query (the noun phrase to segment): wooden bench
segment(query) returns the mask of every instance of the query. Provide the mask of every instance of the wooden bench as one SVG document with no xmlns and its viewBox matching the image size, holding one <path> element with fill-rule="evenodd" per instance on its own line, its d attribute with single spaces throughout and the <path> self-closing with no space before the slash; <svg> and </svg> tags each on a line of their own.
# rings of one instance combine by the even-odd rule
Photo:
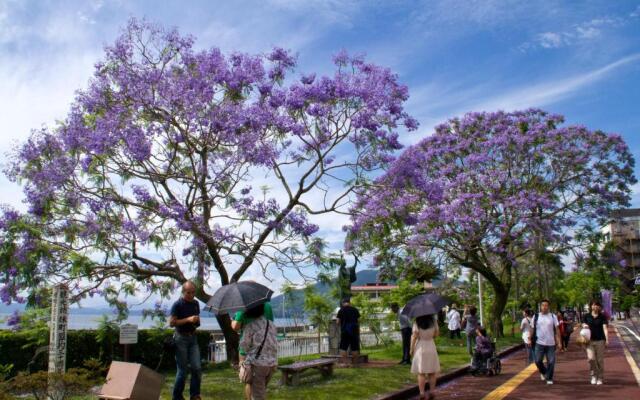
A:
<svg viewBox="0 0 640 400">
<path fill-rule="evenodd" d="M 312 369 L 320 372 L 323 377 L 330 377 L 333 373 L 333 367 L 336 361 L 331 359 L 315 359 L 317 360 L 302 361 L 291 364 L 277 367 L 282 371 L 281 385 L 297 386 L 300 382 L 300 376 L 304 371 Z"/>
<path fill-rule="evenodd" d="M 353 364 L 353 358 L 349 355 L 344 361 L 340 355 L 322 355 L 321 357 L 324 359 L 332 359 L 339 363 L 346 361 L 346 364 Z M 359 354 L 358 358 L 356 361 L 357 365 L 358 364 L 368 363 L 368 355 L 366 354 Z"/>
</svg>

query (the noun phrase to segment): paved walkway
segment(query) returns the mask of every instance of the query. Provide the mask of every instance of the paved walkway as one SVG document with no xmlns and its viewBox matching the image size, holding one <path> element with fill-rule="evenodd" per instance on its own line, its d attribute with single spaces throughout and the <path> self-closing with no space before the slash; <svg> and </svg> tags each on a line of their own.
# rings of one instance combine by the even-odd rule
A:
<svg viewBox="0 0 640 400">
<path fill-rule="evenodd" d="M 617 333 L 615 327 L 610 327 L 610 345 L 605 354 L 605 374 L 604 385 L 600 386 L 591 385 L 589 381 L 588 364 L 584 350 L 571 341 L 568 352 L 557 354 L 554 385 L 548 385 L 539 379 L 539 374 L 534 366 L 525 367 L 524 351 L 503 360 L 503 373 L 496 377 L 478 377 L 466 376 L 440 388 L 437 392 L 437 399 L 479 400 L 520 399 L 532 400 L 539 399 L 573 399 L 578 400 L 593 399 L 606 400 L 629 399 L 640 399 L 640 385 L 627 358 L 631 357 Z M 631 363 L 635 364 L 631 358 Z"/>
</svg>

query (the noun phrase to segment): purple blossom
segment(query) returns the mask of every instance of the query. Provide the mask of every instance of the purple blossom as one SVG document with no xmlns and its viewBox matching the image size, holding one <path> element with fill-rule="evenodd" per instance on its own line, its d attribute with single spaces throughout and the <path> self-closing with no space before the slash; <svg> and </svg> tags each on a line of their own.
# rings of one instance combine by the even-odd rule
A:
<svg viewBox="0 0 640 400">
<path fill-rule="evenodd" d="M 21 317 L 18 311 L 14 311 L 11 315 L 7 317 L 6 322 L 6 324 L 12 328 L 12 330 L 18 330 L 20 329 Z"/>
<path fill-rule="evenodd" d="M 486 260 L 500 260 L 500 264 L 482 265 L 489 271 L 505 271 L 524 261 L 518 258 L 541 241 L 546 244 L 563 245 L 571 244 L 574 233 L 585 224 L 602 223 L 610 210 L 628 205 L 630 198 L 630 186 L 636 182 L 633 172 L 634 160 L 620 136 L 590 130 L 580 125 L 564 126 L 564 117 L 535 109 L 522 111 L 469 113 L 436 126 L 434 133 L 417 144 L 406 149 L 367 190 L 360 192 L 353 208 L 352 224 L 348 229 L 350 246 L 360 251 L 383 252 L 399 243 L 405 244 L 407 253 L 424 254 L 434 247 L 453 260 L 475 257 L 479 248 Z M 375 123 L 362 115 L 353 122 L 369 129 L 374 128 Z M 374 133 L 377 138 L 391 138 L 376 127 Z M 606 261 L 611 265 L 621 262 L 618 256 Z M 346 55 L 341 53 L 339 60 L 347 63 Z M 581 202 L 569 203 L 579 195 Z M 576 256 L 576 264 L 581 265 L 581 258 Z M 396 112 L 395 108 L 387 107 L 390 113 Z M 354 138 L 356 144 L 363 138 Z M 498 279 L 502 272 L 493 275 Z"/>
<path fill-rule="evenodd" d="M 287 79 L 296 66 L 296 57 L 287 49 L 275 48 L 266 54 L 226 53 L 217 48 L 196 47 L 194 38 L 149 22 L 132 19 L 95 65 L 94 73 L 87 86 L 77 91 L 76 97 L 61 125 L 38 129 L 14 153 L 6 174 L 11 180 L 22 182 L 28 210 L 25 214 L 6 211 L 0 219 L 0 241 L 12 244 L 11 268 L 5 271 L 9 282 L 1 281 L 0 296 L 3 301 L 17 300 L 21 291 L 36 291 L 34 287 L 23 287 L 22 276 L 45 280 L 52 274 L 74 278 L 78 273 L 76 258 L 90 253 L 89 272 L 92 264 L 118 262 L 119 280 L 139 279 L 139 268 L 156 271 L 131 258 L 133 245 L 140 255 L 149 245 L 182 253 L 190 264 L 198 254 L 219 254 L 225 265 L 215 267 L 232 270 L 263 232 L 269 235 L 265 243 L 276 243 L 285 238 L 276 250 L 284 254 L 300 241 L 308 244 L 320 228 L 310 222 L 303 204 L 311 204 L 319 186 L 332 178 L 347 183 L 346 194 L 364 182 L 358 175 L 364 168 L 373 173 L 394 162 L 394 154 L 401 148 L 400 125 L 414 131 L 419 125 L 404 109 L 409 93 L 393 71 L 342 51 L 334 57 L 335 71 L 324 75 L 311 72 L 295 73 L 301 79 Z M 300 193 L 285 194 L 284 183 L 271 194 L 259 195 L 248 186 L 254 177 L 264 174 L 270 179 L 284 172 L 283 182 L 294 182 L 306 169 L 325 168 L 325 176 L 309 186 L 290 186 Z M 142 291 L 167 291 L 171 283 L 157 283 L 153 277 L 139 284 Z M 90 291 L 88 295 L 102 294 L 112 300 L 115 290 L 103 285 L 103 292 Z M 79 292 L 87 282 L 74 281 L 72 291 Z M 315 263 L 320 261 L 320 250 L 311 248 Z M 190 265 L 176 266 L 187 277 Z M 257 257 L 273 252 L 261 248 Z M 412 214 L 402 213 L 409 221 Z"/>
</svg>

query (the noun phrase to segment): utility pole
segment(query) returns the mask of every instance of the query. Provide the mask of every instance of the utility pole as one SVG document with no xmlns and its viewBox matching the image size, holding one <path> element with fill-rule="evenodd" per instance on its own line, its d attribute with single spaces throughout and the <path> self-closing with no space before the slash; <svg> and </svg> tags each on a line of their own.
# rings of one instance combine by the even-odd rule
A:
<svg viewBox="0 0 640 400">
<path fill-rule="evenodd" d="M 482 277 L 480 273 L 478 271 L 478 281 L 479 299 L 479 303 L 480 321 L 480 325 L 484 327 L 483 318 L 483 306 L 482 285 Z"/>
<path fill-rule="evenodd" d="M 282 317 L 284 321 L 283 324 L 283 332 L 286 337 L 286 326 L 288 322 L 286 319 L 285 310 L 286 293 L 283 292 L 282 297 Z"/>
</svg>

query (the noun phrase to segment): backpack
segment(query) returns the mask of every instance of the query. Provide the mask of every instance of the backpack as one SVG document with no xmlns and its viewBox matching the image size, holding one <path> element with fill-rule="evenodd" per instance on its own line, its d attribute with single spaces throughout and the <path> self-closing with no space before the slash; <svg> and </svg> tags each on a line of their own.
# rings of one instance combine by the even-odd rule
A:
<svg viewBox="0 0 640 400">
<path fill-rule="evenodd" d="M 537 322 L 539 314 L 540 313 L 536 313 L 534 317 L 533 322 L 532 332 L 533 332 L 532 336 L 531 345 L 535 347 L 537 340 Z M 556 328 L 557 330 L 555 323 L 552 323 L 553 327 L 554 339 L 555 341 L 556 335 Z M 552 316 L 552 320 L 557 320 L 554 314 L 551 313 Z"/>
</svg>

